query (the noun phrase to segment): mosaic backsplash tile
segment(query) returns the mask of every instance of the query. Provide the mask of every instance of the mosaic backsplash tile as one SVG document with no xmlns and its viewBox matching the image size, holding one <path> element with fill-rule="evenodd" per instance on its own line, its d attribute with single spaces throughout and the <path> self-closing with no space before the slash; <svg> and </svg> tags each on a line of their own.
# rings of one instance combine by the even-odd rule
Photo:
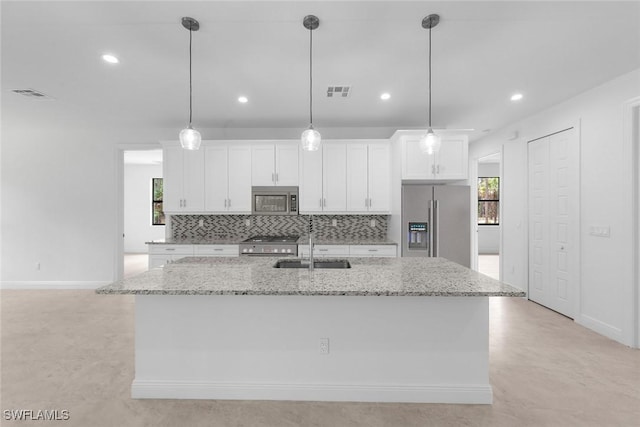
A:
<svg viewBox="0 0 640 427">
<path fill-rule="evenodd" d="M 171 239 L 196 239 L 205 238 L 236 239 L 243 240 L 254 235 L 293 235 L 306 236 L 308 233 L 309 215 L 283 216 L 253 215 L 172 215 L 171 220 Z M 312 215 L 313 227 L 316 238 L 329 240 L 336 239 L 386 239 L 388 215 Z M 375 220 L 375 227 L 371 227 L 371 220 Z M 333 219 L 337 223 L 333 227 Z M 202 219 L 203 225 L 198 225 Z"/>
</svg>

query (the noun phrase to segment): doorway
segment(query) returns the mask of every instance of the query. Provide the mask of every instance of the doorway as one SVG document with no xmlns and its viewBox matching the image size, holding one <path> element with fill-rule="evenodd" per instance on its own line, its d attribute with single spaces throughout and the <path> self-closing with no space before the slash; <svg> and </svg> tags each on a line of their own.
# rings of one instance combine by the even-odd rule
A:
<svg viewBox="0 0 640 427">
<path fill-rule="evenodd" d="M 500 227 L 501 163 L 501 153 L 495 153 L 490 155 L 479 158 L 477 162 L 477 196 L 475 200 L 477 206 L 476 241 L 478 258 L 476 267 L 479 272 L 500 281 L 500 253 L 501 231 Z"/>
<path fill-rule="evenodd" d="M 118 147 L 117 172 L 119 206 L 117 211 L 118 219 L 118 226 L 116 262 L 116 268 L 115 275 L 118 280 L 127 277 L 146 271 L 148 263 L 147 246 L 145 242 L 165 238 L 165 227 L 161 223 L 157 208 L 162 206 L 156 201 L 161 194 L 157 190 L 162 190 L 162 151 L 159 144 L 149 144 L 139 145 L 129 144 Z"/>
</svg>

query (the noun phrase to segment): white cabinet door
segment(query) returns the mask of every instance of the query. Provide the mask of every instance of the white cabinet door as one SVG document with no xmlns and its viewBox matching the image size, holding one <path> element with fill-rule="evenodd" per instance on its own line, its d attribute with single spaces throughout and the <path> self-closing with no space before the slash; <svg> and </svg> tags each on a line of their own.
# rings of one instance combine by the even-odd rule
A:
<svg viewBox="0 0 640 427">
<path fill-rule="evenodd" d="M 368 209 L 368 162 L 367 157 L 368 145 L 363 143 L 356 143 L 347 145 L 347 210 L 351 212 L 366 212 Z"/>
<path fill-rule="evenodd" d="M 182 200 L 183 196 L 182 192 L 183 184 L 183 165 L 182 148 L 179 146 L 165 146 L 163 150 L 163 206 L 165 212 L 179 212 L 182 208 Z"/>
<path fill-rule="evenodd" d="M 207 212 L 223 212 L 227 210 L 228 180 L 228 172 L 227 149 L 225 146 L 208 146 L 204 148 L 205 152 L 205 208 Z"/>
<path fill-rule="evenodd" d="M 200 212 L 204 211 L 204 154 L 202 150 L 183 150 L 183 174 L 184 178 L 183 185 L 183 191 L 184 199 L 183 210 L 190 212 Z"/>
<path fill-rule="evenodd" d="M 280 143 L 275 145 L 275 185 L 280 186 L 298 186 L 299 182 L 298 177 L 298 164 L 299 150 L 297 141 L 296 143 Z"/>
<path fill-rule="evenodd" d="M 204 154 L 202 150 L 195 151 L 182 149 L 179 145 L 171 146 L 164 146 L 163 161 L 164 207 L 165 212 L 203 212 L 205 203 L 204 184 L 205 179 L 204 172 Z"/>
<path fill-rule="evenodd" d="M 397 257 L 397 245 L 350 245 L 350 256 L 361 257 Z"/>
<path fill-rule="evenodd" d="M 369 144 L 368 151 L 368 212 L 390 212 L 390 146 L 386 143 L 380 143 L 378 144 Z"/>
<path fill-rule="evenodd" d="M 466 135 L 448 136 L 442 136 L 442 142 L 440 150 L 436 155 L 435 167 L 436 179 L 468 179 L 468 138 Z"/>
<path fill-rule="evenodd" d="M 299 189 L 300 209 L 300 213 L 315 213 L 322 212 L 323 184 L 323 161 L 324 151 L 326 147 L 322 147 L 322 149 L 317 151 L 310 151 L 300 150 L 300 185 Z"/>
<path fill-rule="evenodd" d="M 431 179 L 433 178 L 432 167 L 434 161 L 433 156 L 428 155 L 420 149 L 420 136 L 406 136 L 402 138 L 402 179 L 415 179 L 420 180 Z"/>
<path fill-rule="evenodd" d="M 275 185 L 275 165 L 274 144 L 260 144 L 251 146 L 251 165 L 252 186 L 271 186 Z"/>
<path fill-rule="evenodd" d="M 347 152 L 346 143 L 332 143 L 328 142 L 323 144 L 322 150 L 323 164 L 321 177 L 322 197 L 323 212 L 343 212 L 347 210 Z"/>
<path fill-rule="evenodd" d="M 227 207 L 229 212 L 240 213 L 251 213 L 251 172 L 251 161 L 252 155 L 250 146 L 246 145 L 230 145 L 228 148 L 228 188 Z"/>
</svg>

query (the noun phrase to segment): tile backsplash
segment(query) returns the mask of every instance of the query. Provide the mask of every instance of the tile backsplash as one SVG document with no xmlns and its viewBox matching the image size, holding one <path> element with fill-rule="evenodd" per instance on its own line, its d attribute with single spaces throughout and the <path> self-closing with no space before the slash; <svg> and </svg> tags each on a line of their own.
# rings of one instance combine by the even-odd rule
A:
<svg viewBox="0 0 640 427">
<path fill-rule="evenodd" d="M 227 238 L 243 240 L 254 235 L 295 235 L 306 236 L 308 233 L 309 215 L 283 216 L 253 215 L 172 215 L 171 220 L 171 235 L 173 239 Z M 329 240 L 334 239 L 386 239 L 388 215 L 312 215 L 312 221 L 316 238 Z"/>
</svg>

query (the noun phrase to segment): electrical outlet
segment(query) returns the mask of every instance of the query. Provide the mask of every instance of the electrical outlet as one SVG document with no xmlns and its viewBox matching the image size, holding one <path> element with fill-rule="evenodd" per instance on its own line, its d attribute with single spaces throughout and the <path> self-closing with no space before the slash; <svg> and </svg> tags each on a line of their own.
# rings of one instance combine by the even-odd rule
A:
<svg viewBox="0 0 640 427">
<path fill-rule="evenodd" d="M 199 219 L 199 227 L 203 227 L 204 223 L 204 219 L 200 218 L 202 219 Z"/>
<path fill-rule="evenodd" d="M 370 227 L 375 228 L 376 226 L 376 221 L 375 219 L 371 219 L 370 222 Z"/>
<path fill-rule="evenodd" d="M 335 227 L 337 226 L 337 219 L 332 219 L 332 226 Z"/>
<path fill-rule="evenodd" d="M 246 227 L 250 227 L 251 225 L 251 221 L 250 219 L 246 219 L 245 221 L 245 225 Z"/>
<path fill-rule="evenodd" d="M 321 338 L 319 341 L 319 350 L 320 354 L 326 355 L 329 354 L 329 338 Z"/>
</svg>

